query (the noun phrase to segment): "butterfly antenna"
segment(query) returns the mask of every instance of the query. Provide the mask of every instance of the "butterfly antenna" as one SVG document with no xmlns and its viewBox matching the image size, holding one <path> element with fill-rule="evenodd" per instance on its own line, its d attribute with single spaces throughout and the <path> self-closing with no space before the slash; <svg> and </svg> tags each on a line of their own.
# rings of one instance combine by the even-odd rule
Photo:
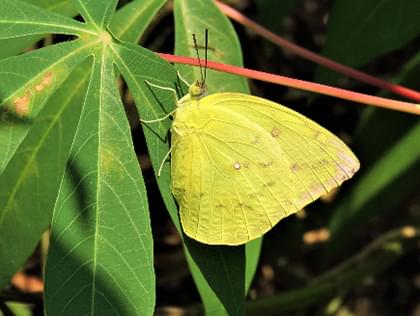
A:
<svg viewBox="0 0 420 316">
<path fill-rule="evenodd" d="M 205 58 L 204 73 L 203 86 L 205 82 L 206 81 L 207 73 L 208 54 L 208 29 L 205 29 Z"/>
<path fill-rule="evenodd" d="M 193 38 L 194 45 L 196 52 L 196 53 L 198 60 L 200 70 L 201 78 L 201 83 L 204 84 L 204 80 L 203 67 L 202 67 L 200 58 L 199 53 L 197 42 L 195 34 L 192 34 Z"/>
</svg>

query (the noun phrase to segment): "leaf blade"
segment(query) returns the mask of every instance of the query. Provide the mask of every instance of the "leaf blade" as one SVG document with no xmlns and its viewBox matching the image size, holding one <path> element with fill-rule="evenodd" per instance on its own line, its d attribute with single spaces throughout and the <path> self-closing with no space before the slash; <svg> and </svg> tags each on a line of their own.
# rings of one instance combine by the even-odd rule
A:
<svg viewBox="0 0 420 316">
<path fill-rule="evenodd" d="M 78 0 L 73 0 L 73 4 L 78 8 L 80 13 L 83 17 L 86 22 L 95 25 L 96 29 L 103 30 L 108 26 L 109 22 L 115 11 L 119 0 L 110 0 L 105 2 L 101 0 L 92 0 L 88 1 Z"/>
<path fill-rule="evenodd" d="M 160 8 L 165 4 L 166 0 L 149 0 L 145 1 L 133 1 L 125 5 L 123 8 L 119 9 L 113 17 L 110 24 L 110 29 L 114 35 L 121 40 L 129 42 L 138 42 L 144 31 Z"/>
<path fill-rule="evenodd" d="M 73 35 L 76 34 L 83 34 L 89 31 L 84 24 L 56 13 L 50 12 L 39 7 L 24 2 L 18 1 L 5 0 L 0 3 L 0 39 L 8 39 L 31 35 L 50 33 L 56 33 Z"/>
<path fill-rule="evenodd" d="M 52 315 L 64 314 L 69 315 L 90 313 L 104 315 L 148 315 L 152 313 L 155 302 L 152 241 L 149 216 L 147 210 L 145 187 L 133 148 L 128 124 L 114 80 L 113 61 L 108 50 L 104 49 L 96 58 L 88 94 L 72 151 L 72 156 L 58 200 L 52 226 L 51 248 L 48 255 L 46 271 L 46 311 Z"/>
<path fill-rule="evenodd" d="M 78 40 L 44 48 L 19 56 L 7 58 L 0 61 L 0 80 L 2 84 L 0 88 L 0 96 L 1 100 L 0 107 L 0 146 L 8 149 L 0 151 L 0 173 L 2 172 L 13 155 L 16 149 L 28 133 L 30 126 L 29 122 L 38 115 L 47 100 L 58 86 L 59 87 L 63 81 L 74 67 L 84 59 L 90 49 L 90 45 Z"/>
<path fill-rule="evenodd" d="M 69 86 L 74 76 L 78 76 L 81 68 L 78 68 L 50 100 L 31 129 L 30 133 L 19 147 L 15 155 L 0 178 L 0 282 L 2 288 L 12 275 L 19 268 L 34 249 L 43 231 L 45 231 L 50 223 L 56 196 L 76 128 L 80 112 L 80 105 L 71 103 L 69 96 L 74 89 L 74 85 Z M 9 246 L 18 240 L 20 242 L 13 247 Z M 49 148 L 57 148 L 56 153 Z"/>
</svg>

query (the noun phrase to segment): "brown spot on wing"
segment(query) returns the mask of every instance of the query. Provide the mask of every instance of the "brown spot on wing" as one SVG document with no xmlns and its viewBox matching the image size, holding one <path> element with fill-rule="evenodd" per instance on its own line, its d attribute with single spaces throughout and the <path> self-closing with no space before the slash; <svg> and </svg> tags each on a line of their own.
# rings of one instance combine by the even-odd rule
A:
<svg viewBox="0 0 420 316">
<path fill-rule="evenodd" d="M 272 137 L 276 138 L 277 137 L 280 135 L 280 129 L 276 127 L 274 127 L 271 131 L 271 133 Z"/>
<path fill-rule="evenodd" d="M 274 163 L 273 161 L 269 161 L 267 162 L 261 162 L 260 161 L 259 166 L 263 168 L 267 168 L 273 165 Z"/>
<path fill-rule="evenodd" d="M 290 167 L 291 171 L 294 173 L 298 172 L 301 168 L 300 167 L 297 163 L 293 163 Z"/>
</svg>

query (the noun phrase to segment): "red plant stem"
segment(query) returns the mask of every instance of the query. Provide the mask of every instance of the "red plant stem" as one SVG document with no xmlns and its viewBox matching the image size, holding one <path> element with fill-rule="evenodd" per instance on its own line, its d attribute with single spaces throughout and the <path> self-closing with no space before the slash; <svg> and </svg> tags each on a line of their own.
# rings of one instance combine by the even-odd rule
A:
<svg viewBox="0 0 420 316">
<path fill-rule="evenodd" d="M 350 77 L 362 82 L 387 90 L 420 103 L 420 92 L 395 84 L 390 83 L 375 77 L 339 63 L 317 54 L 290 42 L 263 27 L 229 6 L 219 2 L 220 1 L 215 1 L 222 12 L 235 21 L 251 29 L 258 34 L 272 42 L 295 53 L 297 55 Z"/>
<path fill-rule="evenodd" d="M 369 105 L 391 109 L 405 112 L 420 115 L 420 104 L 399 101 L 350 91 L 343 89 L 291 78 L 268 73 L 215 62 L 208 61 L 208 68 L 216 70 L 239 75 L 254 79 L 275 83 L 290 87 L 322 94 Z M 181 56 L 177 56 L 169 54 L 159 53 L 159 56 L 170 62 L 199 66 L 198 58 L 193 58 Z"/>
</svg>

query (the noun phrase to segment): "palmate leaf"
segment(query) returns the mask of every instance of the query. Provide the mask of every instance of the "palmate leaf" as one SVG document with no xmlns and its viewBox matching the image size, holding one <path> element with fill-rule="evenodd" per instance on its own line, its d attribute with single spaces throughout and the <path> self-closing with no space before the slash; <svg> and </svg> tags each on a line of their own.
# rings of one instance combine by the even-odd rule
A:
<svg viewBox="0 0 420 316">
<path fill-rule="evenodd" d="M 9 230 L 3 229 L 0 233 L 1 255 L 0 262 L 8 265 L 1 280 L 2 286 L 31 253 L 42 231 L 48 226 L 57 191 L 60 187 L 52 231 L 51 248 L 46 269 L 46 303 L 49 314 L 97 313 L 102 315 L 126 313 L 131 314 L 151 314 L 154 307 L 154 283 L 152 242 L 145 188 L 131 140 L 130 132 L 114 79 L 112 52 L 117 45 L 104 30 L 92 31 L 92 27 L 76 22 L 80 30 L 71 26 L 73 34 L 82 35 L 83 39 L 56 45 L 4 61 L 0 70 L 8 80 L 1 88 L 3 109 L 0 137 L 6 148 L 14 146 L 3 158 L 3 166 L 7 165 L 2 182 L 2 201 L 7 206 L 0 209 L 3 225 L 11 224 Z M 51 103 L 62 102 L 59 107 L 48 104 L 45 110 L 53 108 L 56 112 L 63 106 L 75 117 L 83 107 L 81 120 L 69 120 L 60 125 L 66 132 L 55 132 L 53 123 L 42 107 L 48 97 Z M 16 28 L 14 33 L 3 32 L 5 38 L 51 32 L 68 32 L 50 24 L 42 29 Z M 15 2 L 14 6 L 24 13 L 27 20 L 43 21 L 40 12 L 28 5 Z M 94 56 L 85 64 L 57 92 L 57 98 L 51 95 L 62 83 L 74 67 L 89 54 Z M 18 251 L 3 253 L 3 249 L 12 248 L 10 237 L 5 234 L 11 229 L 17 231 L 13 243 L 28 243 Z M 63 184 L 59 187 L 72 141 L 71 158 Z M 107 24 L 107 9 L 103 17 L 96 15 L 91 21 Z M 163 75 L 146 66 L 147 78 Z M 52 18 L 48 12 L 43 12 L 46 22 L 50 23 Z M 86 98 L 82 89 L 84 85 L 89 87 Z M 18 193 L 25 203 L 15 200 Z M 88 4 L 85 12 L 89 13 L 92 7 Z M 153 58 L 162 62 L 156 55 L 149 53 Z M 85 180 L 75 183 L 79 176 Z M 17 111 L 16 105 L 24 108 Z M 94 66 L 90 77 L 92 61 Z M 76 126 L 78 131 L 73 139 Z M 9 254 L 9 260 L 3 260 Z M 38 220 L 35 226 L 31 223 Z"/>
</svg>

